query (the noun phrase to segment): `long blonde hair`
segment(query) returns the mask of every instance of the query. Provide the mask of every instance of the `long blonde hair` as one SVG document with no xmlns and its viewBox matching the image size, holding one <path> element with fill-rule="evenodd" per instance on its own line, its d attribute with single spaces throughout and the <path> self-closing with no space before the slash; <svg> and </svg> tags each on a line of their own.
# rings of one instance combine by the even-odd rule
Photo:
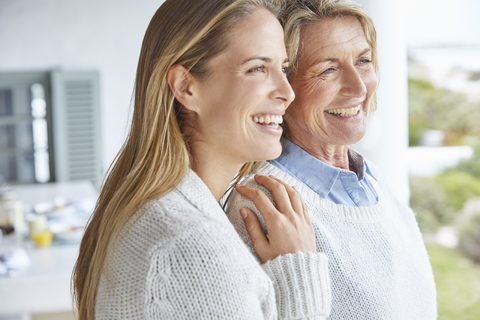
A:
<svg viewBox="0 0 480 320">
<path fill-rule="evenodd" d="M 363 29 L 367 42 L 371 48 L 372 56 L 372 65 L 378 76 L 378 60 L 376 32 L 373 21 L 361 5 L 351 0 L 276 0 L 282 7 L 281 21 L 284 28 L 287 53 L 291 62 L 292 70 L 292 74 L 298 64 L 299 51 L 301 44 L 301 29 L 312 23 L 328 19 L 334 19 L 347 16 L 353 16 L 357 18 Z M 376 108 L 376 94 L 374 93 L 368 110 L 373 113 Z"/>
<path fill-rule="evenodd" d="M 175 64 L 183 65 L 196 79 L 202 79 L 209 74 L 208 62 L 228 45 L 227 33 L 232 31 L 239 20 L 255 11 L 259 7 L 265 7 L 278 17 L 278 9 L 266 0 L 166 0 L 155 13 L 147 29 L 142 46 L 136 76 L 134 99 L 134 110 L 129 135 L 111 167 L 105 181 L 94 212 L 81 242 L 79 256 L 74 269 L 72 282 L 75 302 L 80 320 L 94 319 L 97 287 L 113 247 L 122 229 L 138 208 L 154 197 L 162 196 L 176 187 L 185 175 L 190 164 L 189 143 L 189 123 L 183 108 L 176 100 L 167 82 L 167 72 Z M 255 164 L 247 163 L 242 168 L 237 179 L 248 173 Z"/>
</svg>

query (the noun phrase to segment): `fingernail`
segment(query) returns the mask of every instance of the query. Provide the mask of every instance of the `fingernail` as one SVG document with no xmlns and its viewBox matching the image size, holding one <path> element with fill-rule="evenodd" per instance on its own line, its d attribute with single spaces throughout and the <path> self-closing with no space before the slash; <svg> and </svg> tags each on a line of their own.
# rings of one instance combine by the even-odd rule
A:
<svg viewBox="0 0 480 320">
<path fill-rule="evenodd" d="M 271 175 L 268 176 L 271 178 L 277 178 L 275 176 Z"/>
<path fill-rule="evenodd" d="M 247 216 L 247 214 L 248 214 L 246 209 L 244 208 L 243 207 L 240 211 L 240 214 L 243 220 L 245 220 Z"/>
</svg>

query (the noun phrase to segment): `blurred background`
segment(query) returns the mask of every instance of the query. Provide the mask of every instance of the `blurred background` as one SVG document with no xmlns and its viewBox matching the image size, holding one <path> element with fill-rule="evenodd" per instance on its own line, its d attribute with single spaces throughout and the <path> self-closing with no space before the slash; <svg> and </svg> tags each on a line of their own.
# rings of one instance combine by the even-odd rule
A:
<svg viewBox="0 0 480 320">
<path fill-rule="evenodd" d="M 68 282 L 85 222 L 92 210 L 103 176 L 120 148 L 127 133 L 136 66 L 143 35 L 150 19 L 162 1 L 158 0 L 0 0 L 0 185 L 0 226 L 4 235 L 0 242 L 0 319 L 73 319 Z M 416 213 L 433 265 L 438 292 L 439 319 L 480 319 L 480 125 L 480 0 L 361 0 L 377 26 L 380 61 L 380 82 L 378 92 L 378 109 L 370 120 L 366 137 L 354 147 L 383 169 L 401 201 L 410 204 Z"/>
</svg>

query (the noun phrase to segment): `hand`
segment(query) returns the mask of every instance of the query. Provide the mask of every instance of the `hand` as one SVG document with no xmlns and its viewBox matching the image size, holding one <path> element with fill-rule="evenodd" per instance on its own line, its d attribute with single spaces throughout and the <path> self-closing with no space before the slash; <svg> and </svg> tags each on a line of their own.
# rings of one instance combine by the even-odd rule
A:
<svg viewBox="0 0 480 320">
<path fill-rule="evenodd" d="M 259 184 L 264 186 L 271 191 L 277 208 L 273 204 L 264 192 L 254 188 L 245 186 L 238 185 L 235 187 L 238 192 L 252 200 L 256 207 L 263 217 L 268 231 L 267 236 L 263 232 L 260 223 L 256 215 L 249 208 L 242 208 L 240 211 L 254 248 L 262 263 L 275 258 L 280 255 L 299 252 L 316 252 L 315 235 L 308 213 L 307 209 L 300 194 L 295 188 L 288 185 L 282 181 L 271 176 L 255 175 L 255 181 Z"/>
</svg>

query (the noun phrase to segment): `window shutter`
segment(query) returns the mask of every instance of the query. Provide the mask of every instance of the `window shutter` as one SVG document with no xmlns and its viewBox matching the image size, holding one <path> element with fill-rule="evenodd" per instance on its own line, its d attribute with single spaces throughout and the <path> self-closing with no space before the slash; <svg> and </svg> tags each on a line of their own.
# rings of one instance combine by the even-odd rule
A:
<svg viewBox="0 0 480 320">
<path fill-rule="evenodd" d="M 100 186 L 103 175 L 101 161 L 101 139 L 99 85 L 99 76 L 97 72 L 69 72 L 55 71 L 51 73 L 52 96 L 53 138 L 55 181 L 90 180 L 95 186 Z"/>
</svg>

